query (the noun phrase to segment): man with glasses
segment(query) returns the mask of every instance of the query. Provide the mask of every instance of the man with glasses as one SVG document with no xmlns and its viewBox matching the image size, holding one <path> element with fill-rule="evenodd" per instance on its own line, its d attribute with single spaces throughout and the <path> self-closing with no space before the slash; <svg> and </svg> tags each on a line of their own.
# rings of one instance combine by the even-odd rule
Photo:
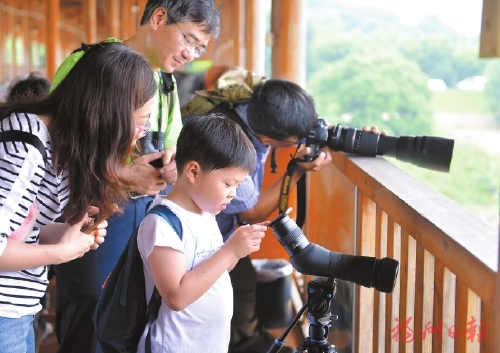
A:
<svg viewBox="0 0 500 353">
<path fill-rule="evenodd" d="M 60 346 L 59 352 L 78 352 L 91 353 L 102 352 L 96 341 L 92 342 L 94 334 L 92 318 L 94 308 L 101 293 L 101 287 L 116 263 L 134 229 L 138 226 L 144 217 L 147 205 L 158 193 L 174 183 L 177 177 L 175 162 L 173 158 L 177 138 L 182 125 L 175 81 L 171 73 L 180 66 L 203 55 L 210 40 L 217 38 L 220 28 L 219 12 L 212 0 L 149 0 L 145 7 L 139 28 L 133 36 L 123 42 L 147 58 L 159 84 L 156 109 L 152 113 L 148 124 L 135 127 L 141 135 L 159 136 L 162 141 L 156 141 L 165 148 L 161 151 L 144 155 L 134 160 L 123 170 L 119 171 L 120 176 L 136 185 L 133 190 L 129 191 L 130 199 L 128 204 L 122 207 L 125 214 L 112 216 L 108 221 L 106 242 L 95 252 L 56 268 L 57 285 L 56 331 Z M 86 46 L 82 44 L 82 50 L 75 51 L 60 66 L 53 81 L 53 87 L 57 86 L 80 58 L 84 55 Z M 157 168 L 149 164 L 160 158 L 164 167 Z M 107 38 L 105 42 L 122 42 L 115 38 Z"/>
</svg>

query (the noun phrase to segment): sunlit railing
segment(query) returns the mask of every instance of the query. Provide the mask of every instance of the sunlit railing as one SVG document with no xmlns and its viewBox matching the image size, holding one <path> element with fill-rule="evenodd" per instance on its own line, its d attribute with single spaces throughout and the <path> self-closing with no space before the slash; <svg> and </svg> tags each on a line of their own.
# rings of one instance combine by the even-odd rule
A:
<svg viewBox="0 0 500 353">
<path fill-rule="evenodd" d="M 494 352 L 499 346 L 499 332 L 494 332 L 500 309 L 497 291 L 499 281 L 498 266 L 498 230 L 480 220 L 458 205 L 417 180 L 382 158 L 347 156 L 341 153 L 333 153 L 333 166 L 324 173 L 316 173 L 310 181 L 309 218 L 306 230 L 311 240 L 332 250 L 359 255 L 396 258 L 401 264 L 393 294 L 380 293 L 370 288 L 354 285 L 354 302 L 352 340 L 353 352 L 365 353 L 370 352 Z"/>
</svg>

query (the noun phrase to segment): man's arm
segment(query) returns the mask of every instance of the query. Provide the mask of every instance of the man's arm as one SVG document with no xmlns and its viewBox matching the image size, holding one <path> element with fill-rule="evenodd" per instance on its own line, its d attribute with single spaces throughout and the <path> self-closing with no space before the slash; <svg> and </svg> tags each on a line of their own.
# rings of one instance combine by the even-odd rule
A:
<svg viewBox="0 0 500 353">
<path fill-rule="evenodd" d="M 251 224 L 264 221 L 278 208 L 282 184 L 284 175 L 279 179 L 269 188 L 261 192 L 256 205 L 252 208 L 239 214 L 240 218 L 246 222 Z M 323 152 L 313 161 L 309 163 L 298 163 L 297 168 L 290 181 L 290 190 L 294 187 L 302 176 L 309 171 L 318 171 L 331 162 L 332 158 L 329 152 L 322 150 Z M 307 148 L 297 153 L 297 158 L 301 158 L 310 152 L 310 148 Z"/>
</svg>

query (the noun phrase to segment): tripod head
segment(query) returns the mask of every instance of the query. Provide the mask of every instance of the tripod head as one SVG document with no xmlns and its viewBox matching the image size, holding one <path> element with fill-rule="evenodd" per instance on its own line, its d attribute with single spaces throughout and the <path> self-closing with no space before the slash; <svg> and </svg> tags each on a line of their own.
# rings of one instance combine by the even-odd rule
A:
<svg viewBox="0 0 500 353">
<path fill-rule="evenodd" d="M 331 319 L 336 321 L 338 317 L 330 313 L 331 303 L 336 291 L 336 281 L 332 283 L 318 280 L 309 281 L 307 290 L 308 296 L 307 305 L 308 311 L 306 316 L 309 323 L 309 337 L 297 348 L 296 352 L 336 353 L 334 346 L 327 342 Z"/>
</svg>

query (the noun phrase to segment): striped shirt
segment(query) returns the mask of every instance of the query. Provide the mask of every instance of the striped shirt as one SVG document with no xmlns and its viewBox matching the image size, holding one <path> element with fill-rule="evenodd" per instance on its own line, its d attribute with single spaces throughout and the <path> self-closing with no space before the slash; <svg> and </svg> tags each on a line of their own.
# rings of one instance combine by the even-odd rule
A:
<svg viewBox="0 0 500 353">
<path fill-rule="evenodd" d="M 57 176 L 52 163 L 51 139 L 47 128 L 39 117 L 31 114 L 17 113 L 0 121 L 0 131 L 19 130 L 31 133 L 39 137 L 47 150 L 47 165 L 44 165 L 43 159 L 39 151 L 31 145 L 23 142 L 11 141 L 0 143 L 0 257 L 7 244 L 7 238 L 13 239 L 38 246 L 40 227 L 49 224 L 62 213 L 62 209 L 67 203 L 69 192 L 67 176 L 67 170 Z M 39 300 L 45 292 L 47 283 L 47 266 L 43 266 L 14 272 L 0 272 L 0 316 L 14 318 L 37 313 L 41 308 Z"/>
</svg>

